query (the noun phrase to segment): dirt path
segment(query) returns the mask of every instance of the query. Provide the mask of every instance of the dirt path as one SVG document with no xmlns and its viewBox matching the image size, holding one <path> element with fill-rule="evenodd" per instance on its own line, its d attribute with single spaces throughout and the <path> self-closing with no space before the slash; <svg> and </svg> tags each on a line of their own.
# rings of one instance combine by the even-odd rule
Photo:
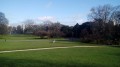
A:
<svg viewBox="0 0 120 67">
<path fill-rule="evenodd" d="M 98 47 L 102 47 L 100 46 L 71 46 L 67 47 L 55 47 L 43 48 L 30 49 L 17 50 L 4 51 L 0 51 L 0 53 L 8 53 L 17 52 L 30 51 L 40 50 L 44 50 L 57 49 L 68 48 L 72 48 L 85 47 L 91 47 L 89 48 Z"/>
</svg>

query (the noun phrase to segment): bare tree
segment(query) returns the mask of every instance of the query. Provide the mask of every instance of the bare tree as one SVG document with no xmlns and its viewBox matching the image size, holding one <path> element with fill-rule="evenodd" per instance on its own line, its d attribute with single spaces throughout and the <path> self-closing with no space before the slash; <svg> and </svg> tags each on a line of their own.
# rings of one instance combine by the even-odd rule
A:
<svg viewBox="0 0 120 67">
<path fill-rule="evenodd" d="M 5 13 L 0 12 L 0 34 L 7 34 L 8 32 L 8 21 L 4 14 Z"/>
<path fill-rule="evenodd" d="M 34 24 L 35 22 L 34 21 L 29 19 L 30 20 L 27 20 L 23 22 L 25 27 L 24 28 L 24 33 L 31 34 L 32 34 L 35 28 Z"/>
<path fill-rule="evenodd" d="M 113 8 L 115 9 L 112 10 L 112 14 L 111 15 L 110 20 L 114 22 L 114 24 L 120 24 L 120 5 Z"/>
<path fill-rule="evenodd" d="M 17 28 L 17 32 L 16 30 L 17 34 L 23 34 L 23 29 L 21 25 L 18 25 Z"/>
<path fill-rule="evenodd" d="M 113 7 L 110 5 L 106 5 L 102 6 L 94 7 L 90 10 L 91 12 L 88 16 L 88 18 L 93 20 L 96 19 L 102 19 L 104 23 L 105 22 L 108 22 L 111 15 L 111 14 Z"/>
<path fill-rule="evenodd" d="M 95 7 L 94 6 L 91 10 L 91 12 L 88 16 L 88 19 L 92 20 L 91 19 L 93 20 L 100 19 L 105 23 L 107 23 L 111 21 L 116 24 L 118 24 L 120 21 L 120 5 L 118 6 L 116 6 L 114 7 L 108 4 L 106 5 Z"/>
</svg>

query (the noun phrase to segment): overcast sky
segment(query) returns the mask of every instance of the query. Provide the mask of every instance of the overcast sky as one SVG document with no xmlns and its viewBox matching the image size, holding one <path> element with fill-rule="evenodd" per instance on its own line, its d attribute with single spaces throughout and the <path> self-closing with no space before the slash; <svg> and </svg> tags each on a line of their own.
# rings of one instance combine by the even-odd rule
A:
<svg viewBox="0 0 120 67">
<path fill-rule="evenodd" d="M 22 24 L 20 23 L 28 19 L 38 20 L 42 21 L 46 20 L 50 20 L 54 22 L 57 21 L 61 22 L 62 24 L 71 25 L 75 25 L 77 23 L 81 24 L 82 23 L 85 21 L 87 21 L 87 16 L 90 11 L 91 8 L 94 7 L 98 6 L 99 5 L 110 4 L 114 6 L 120 5 L 120 0 L 0 0 L 0 12 L 6 13 L 5 14 L 6 16 L 9 21 L 10 26 L 11 25 L 15 25 Z M 42 23 L 40 22 L 39 22 L 37 23 Z"/>
</svg>

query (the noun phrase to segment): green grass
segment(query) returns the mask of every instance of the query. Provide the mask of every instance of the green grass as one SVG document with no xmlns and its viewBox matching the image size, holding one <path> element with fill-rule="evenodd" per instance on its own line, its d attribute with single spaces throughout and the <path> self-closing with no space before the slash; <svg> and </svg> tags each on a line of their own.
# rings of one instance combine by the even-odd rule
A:
<svg viewBox="0 0 120 67">
<path fill-rule="evenodd" d="M 39 41 L 7 41 L 7 42 L 2 42 L 0 43 L 0 52 L 1 50 L 30 49 L 30 48 L 43 48 L 43 47 L 51 47 L 52 46 L 52 47 L 57 47 L 57 46 L 75 46 L 75 45 L 80 45 L 79 43 L 70 43 L 70 42 L 57 42 L 53 44 L 53 43 L 49 42 L 49 40 L 39 40 Z M 82 45 L 82 44 L 81 45 Z"/>
<path fill-rule="evenodd" d="M 39 38 L 39 37 L 32 35 L 21 35 L 15 34 L 17 35 L 0 35 L 0 39 L 3 40 L 1 39 L 5 40 L 3 39 L 12 40 L 29 40 L 27 39 L 31 40 L 29 39 Z"/>
<path fill-rule="evenodd" d="M 7 50 L 11 50 L 24 49 L 39 48 L 48 47 L 52 47 L 50 46 L 54 47 L 58 47 L 71 46 L 72 46 L 87 45 L 89 45 L 87 44 L 86 44 L 78 42 L 71 42 L 65 39 L 60 38 L 62 39 L 56 39 L 56 43 L 52 43 L 52 40 L 54 39 L 38 39 L 40 38 L 35 36 L 29 35 L 30 36 L 26 35 L 10 35 L 12 36 L 8 36 L 6 42 L 4 39 L 0 40 L 0 51 Z M 92 44 L 90 44 L 90 45 L 94 45 Z"/>
<path fill-rule="evenodd" d="M 34 51 L 22 52 L 8 53 L 0 54 L 0 63 L 1 67 L 119 67 L 120 65 L 120 49 L 115 47 L 97 47 L 95 48 L 76 48 L 60 49 L 45 50 L 41 51 Z"/>
<path fill-rule="evenodd" d="M 83 47 L 76 48 L 58 49 L 44 50 L 28 51 L 22 52 L 4 53 L 0 53 L 0 67 L 120 67 L 120 47 L 116 47 L 104 46 L 103 47 L 99 47 L 89 48 L 86 47 L 82 48 Z M 55 39 L 58 41 L 54 44 L 50 42 L 50 39 L 38 39 L 38 37 L 30 35 L 12 35 L 13 36 L 8 36 L 8 38 L 6 42 L 2 39 L 0 41 L 0 51 L 7 50 L 25 49 L 38 48 L 50 47 L 67 46 L 77 46 L 92 45 L 96 45 L 94 44 L 88 44 L 77 42 L 73 42 L 63 39 Z"/>
</svg>

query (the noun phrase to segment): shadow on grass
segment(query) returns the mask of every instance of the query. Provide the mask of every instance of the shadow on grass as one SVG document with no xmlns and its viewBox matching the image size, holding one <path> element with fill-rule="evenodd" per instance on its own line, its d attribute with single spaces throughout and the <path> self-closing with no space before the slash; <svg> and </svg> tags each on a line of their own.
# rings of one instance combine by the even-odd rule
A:
<svg viewBox="0 0 120 67">
<path fill-rule="evenodd" d="M 69 63 L 62 63 L 64 62 L 60 63 L 56 62 L 57 61 L 52 62 L 48 60 L 49 61 L 37 60 L 33 60 L 19 59 L 15 59 L 3 58 L 4 57 L 0 58 L 0 67 L 91 67 L 89 66 L 95 67 L 100 66 L 95 64 L 96 65 L 92 64 L 93 65 L 88 64 L 90 65 L 86 64 L 77 63 L 73 63 L 67 62 Z"/>
<path fill-rule="evenodd" d="M 34 39 L 49 39 L 47 38 L 31 38 Z"/>
<path fill-rule="evenodd" d="M 37 37 L 34 37 L 30 38 L 25 38 L 28 40 L 38 40 L 47 39 L 49 38 L 43 38 Z"/>
<path fill-rule="evenodd" d="M 59 40 L 55 40 L 58 41 L 70 41 L 67 39 L 57 39 Z"/>
<path fill-rule="evenodd" d="M 120 45 L 107 45 L 110 47 L 120 48 Z"/>
<path fill-rule="evenodd" d="M 80 42 L 80 40 L 75 38 L 74 39 L 72 38 L 69 38 L 65 39 L 58 39 L 55 41 L 63 41 L 74 42 Z"/>
</svg>

